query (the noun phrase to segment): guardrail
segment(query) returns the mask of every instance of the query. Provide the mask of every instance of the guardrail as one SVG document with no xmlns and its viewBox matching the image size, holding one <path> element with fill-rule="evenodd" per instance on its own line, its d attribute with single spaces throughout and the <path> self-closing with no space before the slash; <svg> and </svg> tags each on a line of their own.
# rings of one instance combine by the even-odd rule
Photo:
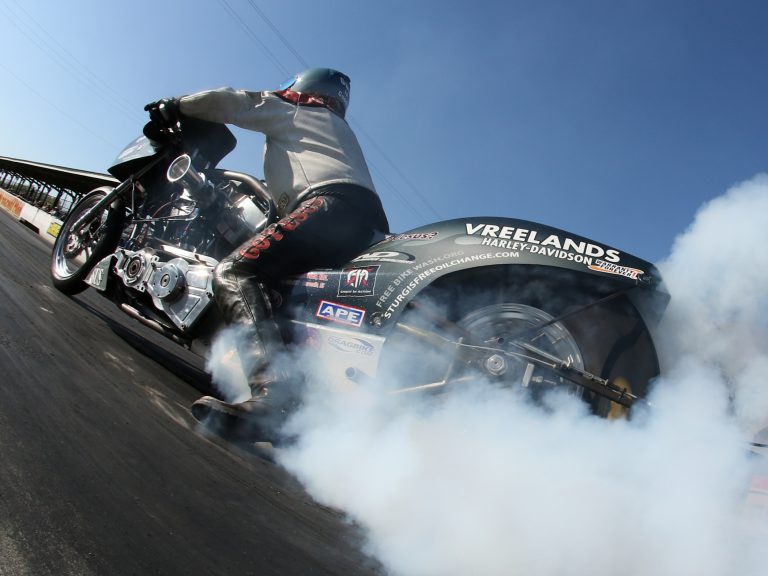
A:
<svg viewBox="0 0 768 576">
<path fill-rule="evenodd" d="M 52 244 L 57 236 L 62 223 L 62 221 L 59 217 L 29 203 L 5 190 L 0 188 L 0 208 L 15 217 L 21 223 L 35 232 L 47 241 Z"/>
</svg>

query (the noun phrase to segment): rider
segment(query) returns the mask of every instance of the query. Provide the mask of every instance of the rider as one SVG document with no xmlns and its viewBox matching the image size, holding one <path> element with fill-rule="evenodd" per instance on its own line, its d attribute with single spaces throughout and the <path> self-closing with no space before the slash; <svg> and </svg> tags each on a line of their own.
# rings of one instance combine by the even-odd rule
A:
<svg viewBox="0 0 768 576">
<path fill-rule="evenodd" d="M 256 92 L 223 88 L 161 101 L 171 112 L 219 123 L 227 123 L 266 134 L 264 176 L 281 218 L 247 241 L 219 263 L 214 272 L 214 295 L 225 321 L 246 328 L 248 336 L 240 341 L 238 351 L 253 397 L 235 405 L 206 395 L 191 406 L 194 417 L 202 421 L 211 414 L 259 418 L 273 415 L 284 408 L 286 380 L 285 372 L 269 361 L 282 346 L 279 330 L 272 317 L 272 307 L 266 285 L 282 277 L 302 273 L 314 268 L 340 266 L 389 231 L 387 220 L 356 137 L 344 118 L 349 103 L 350 79 L 342 73 L 328 68 L 314 68 L 300 73 L 273 91 Z"/>
</svg>

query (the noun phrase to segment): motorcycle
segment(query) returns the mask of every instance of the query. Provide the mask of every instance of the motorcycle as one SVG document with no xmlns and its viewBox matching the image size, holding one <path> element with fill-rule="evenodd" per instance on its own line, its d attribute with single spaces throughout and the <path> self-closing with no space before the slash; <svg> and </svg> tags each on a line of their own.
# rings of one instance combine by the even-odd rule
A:
<svg viewBox="0 0 768 576">
<path fill-rule="evenodd" d="M 312 349 L 334 379 L 357 386 L 385 371 L 398 386 L 396 393 L 437 393 L 480 381 L 521 391 L 535 399 L 557 387 L 583 399 L 596 414 L 608 417 L 624 414 L 644 396 L 660 369 L 652 335 L 669 299 L 657 269 L 650 263 L 599 242 L 538 223 L 496 216 L 452 219 L 384 237 L 338 269 L 323 269 L 284 279 L 270 287 L 276 317 L 287 346 Z M 227 126 L 184 117 L 174 122 L 148 122 L 142 135 L 121 152 L 109 171 L 119 181 L 115 187 L 98 187 L 78 201 L 63 223 L 53 248 L 51 270 L 54 287 L 70 296 L 92 287 L 116 303 L 127 315 L 188 348 L 209 342 L 222 325 L 211 284 L 216 263 L 247 239 L 277 219 L 277 209 L 264 183 L 251 175 L 215 167 L 237 144 Z"/>
</svg>

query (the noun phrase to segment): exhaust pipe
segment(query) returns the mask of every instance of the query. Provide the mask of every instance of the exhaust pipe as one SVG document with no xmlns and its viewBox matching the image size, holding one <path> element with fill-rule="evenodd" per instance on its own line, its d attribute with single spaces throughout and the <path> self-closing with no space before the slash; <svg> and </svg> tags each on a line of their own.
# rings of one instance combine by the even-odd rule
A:
<svg viewBox="0 0 768 576">
<path fill-rule="evenodd" d="M 178 183 L 204 208 L 209 206 L 215 201 L 215 193 L 213 185 L 205 179 L 205 175 L 196 170 L 192 164 L 191 157 L 187 154 L 183 154 L 175 159 L 170 165 L 166 175 L 169 182 L 173 184 Z"/>
</svg>

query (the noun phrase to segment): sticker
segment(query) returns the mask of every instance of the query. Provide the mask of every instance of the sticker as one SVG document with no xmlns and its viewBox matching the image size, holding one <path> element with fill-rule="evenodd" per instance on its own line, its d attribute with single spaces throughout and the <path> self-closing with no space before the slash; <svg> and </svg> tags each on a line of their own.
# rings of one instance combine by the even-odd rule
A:
<svg viewBox="0 0 768 576">
<path fill-rule="evenodd" d="M 477 224 L 465 223 L 467 236 L 482 236 L 484 246 L 524 251 L 537 254 L 591 264 L 591 258 L 603 258 L 610 263 L 618 263 L 621 258 L 620 252 L 614 249 L 606 249 L 599 245 L 582 240 L 575 240 L 569 237 L 561 237 L 556 234 L 549 234 L 545 236 L 540 231 L 514 227 L 485 224 Z"/>
<path fill-rule="evenodd" d="M 52 221 L 47 230 L 47 234 L 48 234 L 54 237 L 58 237 L 62 224 L 61 223 L 56 221 Z"/>
<path fill-rule="evenodd" d="M 98 262 L 87 276 L 85 282 L 97 289 L 102 291 L 106 290 L 109 276 L 109 270 L 112 260 L 112 255 L 109 255 Z"/>
<path fill-rule="evenodd" d="M 368 296 L 373 295 L 375 287 L 377 272 L 380 266 L 372 266 L 361 268 L 347 268 L 343 269 L 338 292 L 338 296 Z"/>
<path fill-rule="evenodd" d="M 415 257 L 409 254 L 398 252 L 374 252 L 361 255 L 355 258 L 352 262 L 367 261 L 389 262 L 394 263 L 401 263 L 405 264 L 415 260 Z"/>
<path fill-rule="evenodd" d="M 324 289 L 329 279 L 328 273 L 311 272 L 300 276 L 288 278 L 283 281 L 283 283 L 296 286 L 302 286 L 307 288 L 320 289 Z"/>
<path fill-rule="evenodd" d="M 325 300 L 321 300 L 315 315 L 319 318 L 347 325 L 359 327 L 362 325 L 366 312 L 362 309 L 331 302 Z"/>
<path fill-rule="evenodd" d="M 597 259 L 593 265 L 588 266 L 588 268 L 594 271 L 623 276 L 632 279 L 638 279 L 639 276 L 644 274 L 644 270 L 621 266 L 603 261 L 604 260 Z"/>
<path fill-rule="evenodd" d="M 0 207 L 15 216 L 16 218 L 20 218 L 24 205 L 22 201 L 9 193 L 7 193 L 3 190 L 0 190 Z"/>
<path fill-rule="evenodd" d="M 430 240 L 437 237 L 439 233 L 437 232 L 430 232 L 426 233 L 407 233 L 395 235 L 387 240 L 394 241 L 404 241 L 419 240 L 423 241 Z"/>
<path fill-rule="evenodd" d="M 365 356 L 372 356 L 375 350 L 374 346 L 368 341 L 358 338 L 350 338 L 334 335 L 333 335 L 328 338 L 329 345 L 338 350 L 345 352 L 353 353 Z"/>
</svg>

